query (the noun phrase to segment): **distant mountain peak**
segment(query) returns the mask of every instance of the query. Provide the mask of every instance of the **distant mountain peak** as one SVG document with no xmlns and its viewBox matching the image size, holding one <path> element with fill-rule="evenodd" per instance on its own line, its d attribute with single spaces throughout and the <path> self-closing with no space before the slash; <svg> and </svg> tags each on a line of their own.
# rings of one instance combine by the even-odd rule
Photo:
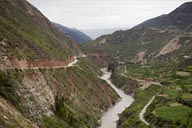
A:
<svg viewBox="0 0 192 128">
<path fill-rule="evenodd" d="M 177 8 L 173 11 L 172 10 L 171 14 L 182 13 L 192 13 L 192 2 L 187 2 L 183 4 Z"/>
<path fill-rule="evenodd" d="M 53 22 L 54 25 L 62 32 L 77 43 L 77 44 L 81 44 L 92 40 L 90 37 L 76 28 L 75 27 L 71 28 L 64 26 L 60 24 L 56 23 Z"/>
<path fill-rule="evenodd" d="M 135 28 L 136 28 L 151 27 L 163 29 L 174 29 L 176 31 L 180 30 L 185 31 L 192 31 L 192 2 L 188 2 L 183 4 L 171 12 L 171 13 L 159 16 L 148 20 L 134 27 Z"/>
</svg>

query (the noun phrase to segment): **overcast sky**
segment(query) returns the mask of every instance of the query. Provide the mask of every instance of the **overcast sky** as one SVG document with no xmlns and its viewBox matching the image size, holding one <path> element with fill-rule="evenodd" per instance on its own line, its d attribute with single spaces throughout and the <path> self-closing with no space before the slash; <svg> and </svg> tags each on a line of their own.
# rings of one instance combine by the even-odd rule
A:
<svg viewBox="0 0 192 128">
<path fill-rule="evenodd" d="M 52 21 L 62 24 L 69 27 L 75 27 L 79 29 L 89 29 L 110 28 L 129 28 L 140 23 L 145 20 L 164 14 L 166 14 L 173 10 L 180 5 L 185 2 L 190 0 L 27 0 L 36 7 L 47 17 Z"/>
</svg>

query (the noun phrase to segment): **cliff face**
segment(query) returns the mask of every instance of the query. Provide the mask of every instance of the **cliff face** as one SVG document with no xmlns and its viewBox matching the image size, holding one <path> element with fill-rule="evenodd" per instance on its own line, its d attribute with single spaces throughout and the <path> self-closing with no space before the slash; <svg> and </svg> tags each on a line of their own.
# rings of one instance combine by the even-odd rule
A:
<svg viewBox="0 0 192 128">
<path fill-rule="evenodd" d="M 106 83 L 98 78 L 95 72 L 99 72 L 99 67 L 85 58 L 80 60 L 76 66 L 72 67 L 63 67 L 74 60 L 74 56 L 81 54 L 81 52 L 75 43 L 56 28 L 52 24 L 47 18 L 42 15 L 39 11 L 24 0 L 2 0 L 0 3 L 0 78 L 0 127 L 6 128 L 11 127 L 22 127 L 24 128 L 29 127 L 34 128 L 41 127 L 56 128 L 61 127 L 86 128 L 95 126 L 101 115 L 101 112 L 114 103 L 118 96 Z"/>
</svg>

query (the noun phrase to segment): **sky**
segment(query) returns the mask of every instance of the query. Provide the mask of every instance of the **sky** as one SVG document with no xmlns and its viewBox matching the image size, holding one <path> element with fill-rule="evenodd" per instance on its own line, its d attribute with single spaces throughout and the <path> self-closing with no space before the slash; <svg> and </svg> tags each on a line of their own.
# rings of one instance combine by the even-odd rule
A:
<svg viewBox="0 0 192 128">
<path fill-rule="evenodd" d="M 183 3 L 190 0 L 26 0 L 37 8 L 50 20 L 54 22 L 62 24 L 62 25 L 79 29 L 91 29 L 112 28 L 130 28 L 146 20 L 163 14 L 167 14 L 179 6 Z"/>
</svg>

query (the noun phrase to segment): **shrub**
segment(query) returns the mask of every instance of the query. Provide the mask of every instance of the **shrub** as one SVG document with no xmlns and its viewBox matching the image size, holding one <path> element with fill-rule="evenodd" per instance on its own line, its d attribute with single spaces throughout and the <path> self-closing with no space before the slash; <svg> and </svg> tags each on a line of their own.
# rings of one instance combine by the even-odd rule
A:
<svg viewBox="0 0 192 128">
<path fill-rule="evenodd" d="M 56 114 L 67 122 L 71 125 L 74 125 L 77 120 L 76 119 L 74 116 L 74 112 L 69 108 L 65 102 L 65 99 L 57 94 L 55 98 L 55 110 Z"/>
<path fill-rule="evenodd" d="M 19 105 L 20 98 L 19 97 L 17 93 L 16 94 L 16 90 L 14 86 L 14 85 L 11 80 L 4 72 L 0 71 L 0 95 L 7 100 L 8 100 L 14 104 L 17 108 L 20 108 Z"/>
</svg>

